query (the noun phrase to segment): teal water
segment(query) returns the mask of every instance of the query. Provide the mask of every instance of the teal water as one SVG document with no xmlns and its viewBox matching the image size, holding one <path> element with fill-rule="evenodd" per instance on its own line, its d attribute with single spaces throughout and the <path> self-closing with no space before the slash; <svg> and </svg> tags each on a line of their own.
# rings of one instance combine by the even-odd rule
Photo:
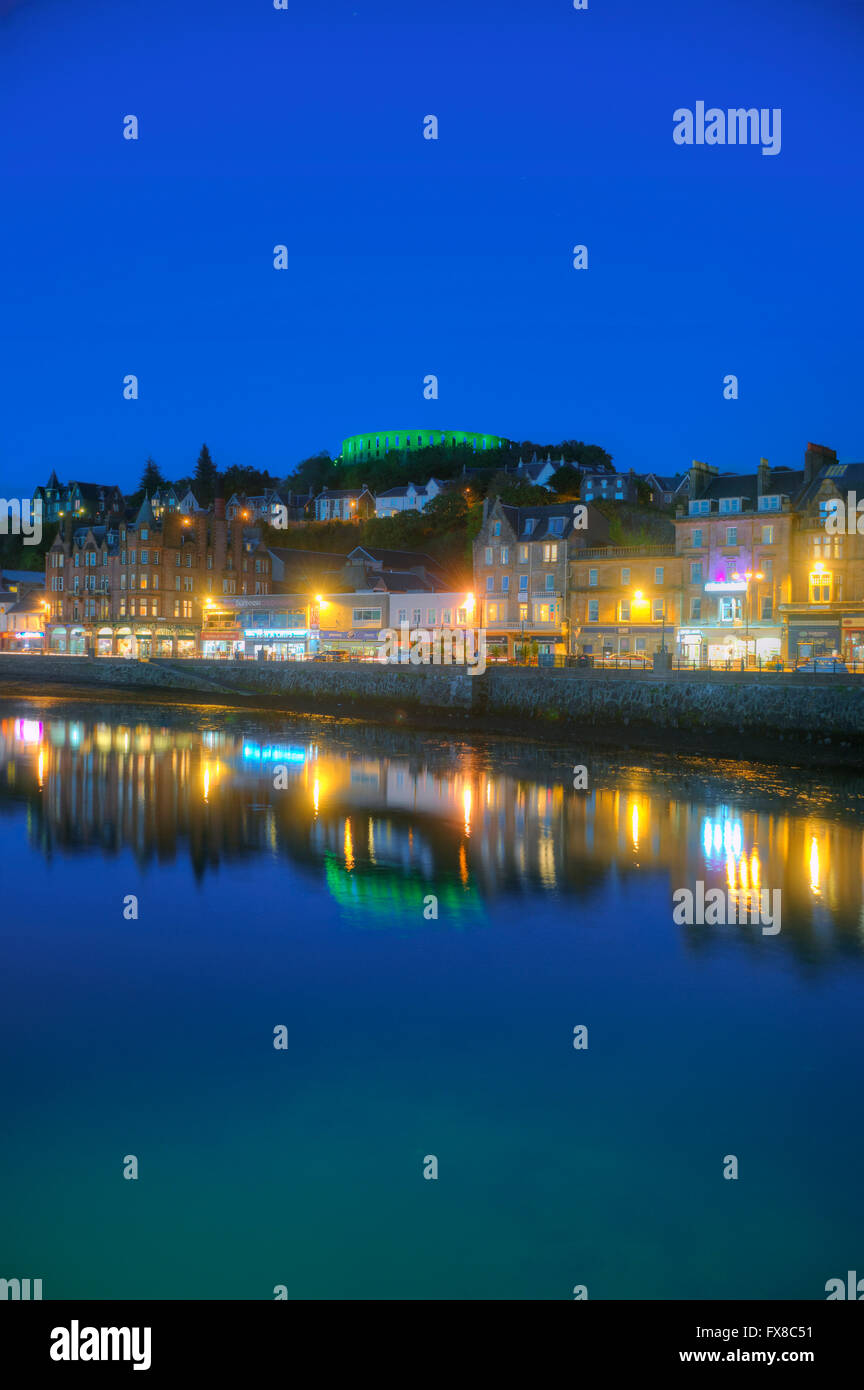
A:
<svg viewBox="0 0 864 1390">
<path fill-rule="evenodd" d="M 0 837 L 4 1139 L 0 1155 L 0 1277 L 42 1278 L 45 1298 L 271 1298 L 278 1284 L 294 1299 L 568 1299 L 579 1283 L 595 1298 L 824 1298 L 827 1279 L 864 1266 L 860 1081 L 864 969 L 864 786 L 852 778 L 670 756 L 601 756 L 513 741 L 455 740 L 311 719 L 296 721 L 223 711 L 40 702 L 0 704 Z M 675 926 L 671 893 L 694 884 L 741 884 L 782 889 L 783 928 Z M 573 790 L 573 764 L 588 766 L 588 790 Z M 138 1157 L 138 1180 L 123 1179 L 125 1155 Z M 739 1159 L 738 1180 L 723 1179 L 725 1155 Z M 573 1049 L 575 1026 L 588 1027 L 588 1049 Z M 438 1158 L 437 1181 L 422 1176 L 427 1155 Z M 287 1028 L 287 1049 L 272 1046 L 277 1026 Z M 128 896 L 137 897 L 138 919 L 123 917 Z"/>
</svg>

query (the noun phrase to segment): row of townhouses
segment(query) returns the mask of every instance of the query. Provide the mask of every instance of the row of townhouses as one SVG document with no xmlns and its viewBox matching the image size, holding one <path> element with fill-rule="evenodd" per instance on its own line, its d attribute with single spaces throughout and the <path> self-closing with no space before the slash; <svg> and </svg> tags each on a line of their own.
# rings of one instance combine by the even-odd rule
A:
<svg viewBox="0 0 864 1390">
<path fill-rule="evenodd" d="M 864 464 L 841 464 L 830 448 L 809 443 L 802 468 L 771 467 L 764 459 L 752 473 L 726 474 L 697 461 L 685 475 L 651 475 L 652 496 L 677 506 L 668 542 L 635 547 L 612 544 L 609 520 L 583 479 L 583 500 L 522 508 L 487 499 L 473 550 L 473 577 L 447 575 L 428 555 L 352 547 L 337 555 L 268 546 L 245 499 L 218 499 L 205 510 L 193 496 L 153 495 L 132 515 L 116 489 L 86 484 L 46 484 L 46 500 L 57 510 L 58 533 L 47 554 L 44 589 L 10 583 L 0 595 L 2 646 L 113 655 L 309 657 L 325 650 L 370 657 L 382 627 L 484 627 L 492 658 L 650 655 L 659 650 L 694 662 L 790 660 L 817 653 L 864 660 L 864 543 L 854 517 L 842 533 L 828 523 L 833 507 L 854 493 L 864 499 Z M 395 489 L 394 511 L 422 501 L 416 489 Z"/>
<path fill-rule="evenodd" d="M 689 472 L 686 501 L 677 507 L 670 543 L 635 547 L 609 545 L 608 522 L 589 502 L 577 526 L 572 505 L 514 509 L 496 500 L 487 505 L 474 549 L 475 586 L 482 620 L 501 655 L 513 658 L 529 643 L 541 654 L 650 654 L 662 650 L 695 662 L 789 660 L 820 654 L 864 660 L 864 537 L 858 535 L 854 516 L 847 534 L 838 534 L 829 519 L 836 504 L 853 494 L 864 498 L 864 464 L 841 464 L 830 448 L 808 443 L 803 469 L 773 468 L 763 459 L 752 474 L 718 474 L 717 469 L 696 461 Z"/>
</svg>

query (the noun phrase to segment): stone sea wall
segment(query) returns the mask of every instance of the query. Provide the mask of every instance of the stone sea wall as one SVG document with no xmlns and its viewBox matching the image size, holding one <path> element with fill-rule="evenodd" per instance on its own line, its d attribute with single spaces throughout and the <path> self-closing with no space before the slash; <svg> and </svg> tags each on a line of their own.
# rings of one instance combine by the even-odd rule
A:
<svg viewBox="0 0 864 1390">
<path fill-rule="evenodd" d="M 260 699 L 269 706 L 349 712 L 353 707 L 386 715 L 401 712 L 467 716 L 474 726 L 509 724 L 531 735 L 565 727 L 611 731 L 622 728 L 835 739 L 864 744 L 864 678 L 769 676 L 749 677 L 742 673 L 664 675 L 546 670 L 525 670 L 497 667 L 478 677 L 453 668 L 390 667 L 371 664 L 270 663 L 154 660 L 147 662 L 80 657 L 0 655 L 0 694 L 61 687 L 197 692 L 215 698 Z"/>
</svg>

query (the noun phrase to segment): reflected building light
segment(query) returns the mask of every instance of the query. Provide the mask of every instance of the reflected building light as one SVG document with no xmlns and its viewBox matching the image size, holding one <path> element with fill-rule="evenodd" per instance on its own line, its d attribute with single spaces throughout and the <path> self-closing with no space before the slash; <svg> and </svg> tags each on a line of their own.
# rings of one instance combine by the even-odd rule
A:
<svg viewBox="0 0 864 1390">
<path fill-rule="evenodd" d="M 734 858 L 729 854 L 726 861 L 727 884 L 730 891 L 734 891 L 736 887 L 736 867 Z"/>
<path fill-rule="evenodd" d="M 631 811 L 631 837 L 634 850 L 638 852 L 639 846 L 639 811 L 638 804 L 634 802 Z"/>
<path fill-rule="evenodd" d="M 205 802 L 208 800 L 209 793 L 210 773 L 209 763 L 205 763 L 203 771 L 203 798 Z"/>
<path fill-rule="evenodd" d="M 707 859 L 711 859 L 711 847 L 714 843 L 714 828 L 707 816 L 701 824 L 701 848 L 703 848 Z"/>
<path fill-rule="evenodd" d="M 811 838 L 809 862 L 810 878 L 810 887 L 812 892 L 816 895 L 820 895 L 820 855 L 817 837 L 814 834 Z"/>
<path fill-rule="evenodd" d="M 42 740 L 43 734 L 43 727 L 42 722 L 25 719 L 18 719 L 15 726 L 15 735 L 17 740 L 27 745 L 39 744 Z"/>
<path fill-rule="evenodd" d="M 44 782 L 44 750 L 40 747 L 38 758 L 38 784 L 40 789 L 42 789 Z"/>
<path fill-rule="evenodd" d="M 459 862 L 459 872 L 460 880 L 463 886 L 467 886 L 469 877 L 467 860 L 466 847 L 464 841 L 460 842 L 458 862 Z"/>
<path fill-rule="evenodd" d="M 320 784 L 319 780 L 316 778 L 313 784 L 313 808 L 315 817 L 317 817 L 319 810 Z"/>
<path fill-rule="evenodd" d="M 348 872 L 352 871 L 355 865 L 350 818 L 346 818 L 344 834 L 344 849 L 345 867 Z"/>
<path fill-rule="evenodd" d="M 715 822 L 713 828 L 713 846 L 715 853 L 719 854 L 723 843 L 722 829 L 719 822 Z"/>
<path fill-rule="evenodd" d="M 375 852 L 374 829 L 374 821 L 370 815 L 368 822 L 368 853 L 370 861 L 373 865 L 376 863 Z"/>
<path fill-rule="evenodd" d="M 471 829 L 472 794 L 470 785 L 466 785 L 463 792 L 464 826 L 466 836 L 470 836 Z"/>
<path fill-rule="evenodd" d="M 754 889 L 760 888 L 761 872 L 761 866 L 758 854 L 755 847 L 751 855 L 750 866 L 750 873 L 752 885 Z"/>
</svg>

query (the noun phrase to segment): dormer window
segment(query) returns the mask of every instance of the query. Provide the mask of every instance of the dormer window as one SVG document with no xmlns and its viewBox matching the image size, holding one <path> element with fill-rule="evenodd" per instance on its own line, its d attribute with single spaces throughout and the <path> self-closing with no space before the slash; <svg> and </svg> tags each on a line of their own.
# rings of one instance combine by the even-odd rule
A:
<svg viewBox="0 0 864 1390">
<path fill-rule="evenodd" d="M 691 500 L 689 504 L 689 515 L 706 515 L 710 513 L 710 500 L 707 499 L 703 500 Z"/>
<path fill-rule="evenodd" d="M 736 513 L 741 511 L 741 498 L 728 497 L 720 500 L 719 509 L 721 513 Z"/>
<path fill-rule="evenodd" d="M 528 518 L 525 523 L 525 534 L 530 535 L 533 533 L 535 522 L 533 518 Z"/>
<path fill-rule="evenodd" d="M 761 511 L 769 511 L 780 510 L 780 504 L 781 500 L 779 495 L 768 495 L 758 498 L 758 509 Z"/>
</svg>

